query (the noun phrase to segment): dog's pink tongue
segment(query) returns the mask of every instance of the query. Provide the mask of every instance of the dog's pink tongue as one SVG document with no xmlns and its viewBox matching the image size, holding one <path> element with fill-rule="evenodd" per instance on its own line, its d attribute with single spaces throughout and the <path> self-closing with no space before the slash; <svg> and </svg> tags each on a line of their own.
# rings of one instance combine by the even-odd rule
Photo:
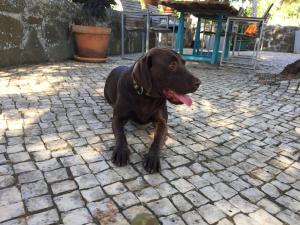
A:
<svg viewBox="0 0 300 225">
<path fill-rule="evenodd" d="M 173 96 L 179 101 L 183 103 L 188 106 L 191 106 L 192 104 L 192 99 L 187 95 L 181 95 L 174 92 L 173 91 Z"/>
</svg>

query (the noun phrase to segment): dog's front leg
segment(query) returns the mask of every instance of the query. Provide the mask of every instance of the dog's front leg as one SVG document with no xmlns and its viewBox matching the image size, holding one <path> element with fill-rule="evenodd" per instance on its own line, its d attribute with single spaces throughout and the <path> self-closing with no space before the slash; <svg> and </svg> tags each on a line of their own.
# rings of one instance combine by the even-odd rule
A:
<svg viewBox="0 0 300 225">
<path fill-rule="evenodd" d="M 156 129 L 153 143 L 152 143 L 149 151 L 144 160 L 144 169 L 150 173 L 156 172 L 159 172 L 160 168 L 160 149 L 164 143 L 167 132 L 167 122 L 162 113 L 159 113 L 156 119 L 155 120 L 155 125 Z"/>
<path fill-rule="evenodd" d="M 115 137 L 116 143 L 115 149 L 114 149 L 112 157 L 112 161 L 115 165 L 119 166 L 123 166 L 128 164 L 129 160 L 129 149 L 128 149 L 126 137 L 124 131 L 124 127 L 127 122 L 128 121 L 124 119 L 120 119 L 118 116 L 114 115 L 113 118 L 112 124 L 113 132 Z"/>
</svg>

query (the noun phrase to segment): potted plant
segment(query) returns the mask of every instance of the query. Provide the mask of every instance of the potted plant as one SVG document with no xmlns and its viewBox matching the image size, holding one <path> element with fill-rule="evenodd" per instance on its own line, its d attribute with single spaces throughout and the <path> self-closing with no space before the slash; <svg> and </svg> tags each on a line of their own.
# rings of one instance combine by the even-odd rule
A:
<svg viewBox="0 0 300 225">
<path fill-rule="evenodd" d="M 76 53 L 73 57 L 77 60 L 88 62 L 105 62 L 107 58 L 107 52 L 109 40 L 111 32 L 108 21 L 106 21 L 107 16 L 105 11 L 111 7 L 109 6 L 116 4 L 114 0 L 72 0 L 73 2 L 78 4 L 81 8 L 81 9 L 74 20 L 75 25 L 72 25 L 72 32 L 74 33 L 76 46 Z"/>
</svg>

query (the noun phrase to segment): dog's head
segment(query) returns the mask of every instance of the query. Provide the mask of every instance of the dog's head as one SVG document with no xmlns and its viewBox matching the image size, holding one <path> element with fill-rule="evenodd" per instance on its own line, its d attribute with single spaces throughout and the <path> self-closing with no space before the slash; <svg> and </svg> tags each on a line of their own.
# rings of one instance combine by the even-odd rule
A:
<svg viewBox="0 0 300 225">
<path fill-rule="evenodd" d="M 156 97 L 164 97 L 168 99 L 171 103 L 176 104 L 185 104 L 190 106 L 192 102 L 191 98 L 186 94 L 194 92 L 197 90 L 201 83 L 199 79 L 195 77 L 187 70 L 185 66 L 185 62 L 180 56 L 177 52 L 164 48 L 153 48 L 144 56 L 135 63 L 133 71 L 133 76 L 139 86 L 142 86 L 145 91 L 151 96 Z"/>
</svg>

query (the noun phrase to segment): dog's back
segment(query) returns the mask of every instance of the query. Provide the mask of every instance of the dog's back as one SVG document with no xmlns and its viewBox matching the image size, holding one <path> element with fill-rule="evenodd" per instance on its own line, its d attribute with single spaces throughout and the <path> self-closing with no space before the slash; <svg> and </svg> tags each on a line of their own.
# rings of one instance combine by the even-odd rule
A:
<svg viewBox="0 0 300 225">
<path fill-rule="evenodd" d="M 117 96 L 117 87 L 119 79 L 128 71 L 129 67 L 125 66 L 120 66 L 113 69 L 108 76 L 106 80 L 104 90 L 104 94 L 105 98 L 109 104 L 113 106 L 115 104 Z"/>
</svg>

